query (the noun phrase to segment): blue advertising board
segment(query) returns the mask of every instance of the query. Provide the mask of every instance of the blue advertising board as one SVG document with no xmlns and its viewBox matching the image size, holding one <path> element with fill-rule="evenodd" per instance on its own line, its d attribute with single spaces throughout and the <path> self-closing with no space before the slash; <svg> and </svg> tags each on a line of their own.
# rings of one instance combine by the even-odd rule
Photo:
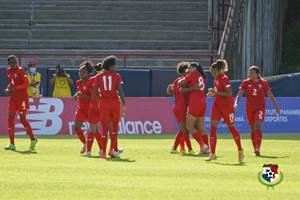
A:
<svg viewBox="0 0 300 200">
<path fill-rule="evenodd" d="M 266 98 L 266 114 L 265 121 L 263 124 L 263 133 L 300 133 L 300 97 L 276 97 L 277 101 L 281 109 L 281 114 L 277 117 L 274 106 L 268 98 Z M 241 102 L 240 102 L 235 114 L 235 124 L 237 129 L 242 133 L 249 133 L 250 131 L 246 115 L 246 98 L 242 98 Z M 207 131 L 209 131 L 210 125 L 210 114 L 211 106 L 213 102 L 214 98 L 207 98 L 207 110 L 205 119 Z M 221 122 L 218 128 L 218 133 L 227 133 L 229 132 L 226 125 Z M 171 98 L 172 104 L 173 104 L 175 98 Z"/>
</svg>

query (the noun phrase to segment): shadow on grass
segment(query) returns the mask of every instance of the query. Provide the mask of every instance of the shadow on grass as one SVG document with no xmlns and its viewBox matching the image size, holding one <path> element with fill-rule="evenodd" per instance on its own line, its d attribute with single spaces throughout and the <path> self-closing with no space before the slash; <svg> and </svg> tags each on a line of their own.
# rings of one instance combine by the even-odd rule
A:
<svg viewBox="0 0 300 200">
<path fill-rule="evenodd" d="M 209 156 L 209 154 L 185 154 L 181 156 L 186 157 L 196 157 L 205 158 Z"/>
<path fill-rule="evenodd" d="M 275 156 L 265 155 L 256 156 L 259 158 L 274 159 L 278 159 L 289 158 L 289 156 Z"/>
<path fill-rule="evenodd" d="M 106 161 L 119 162 L 125 162 L 132 163 L 137 161 L 133 160 L 132 160 L 128 158 L 106 158 Z"/>
<path fill-rule="evenodd" d="M 21 154 L 37 154 L 37 152 L 35 151 L 26 150 L 22 151 L 18 150 L 14 150 L 13 152 Z"/>
<path fill-rule="evenodd" d="M 211 163 L 224 166 L 242 166 L 240 167 L 246 166 L 246 165 L 245 161 L 244 163 L 227 163 L 215 162 L 211 162 Z"/>
</svg>

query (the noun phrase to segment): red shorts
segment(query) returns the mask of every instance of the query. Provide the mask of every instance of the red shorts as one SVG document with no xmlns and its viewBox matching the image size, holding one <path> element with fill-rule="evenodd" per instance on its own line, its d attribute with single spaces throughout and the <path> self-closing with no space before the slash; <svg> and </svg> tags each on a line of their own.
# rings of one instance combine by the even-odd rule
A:
<svg viewBox="0 0 300 200">
<path fill-rule="evenodd" d="M 98 108 L 96 107 L 92 107 L 92 105 L 89 109 L 88 114 L 88 118 L 87 120 L 89 123 L 96 124 L 100 121 L 100 112 Z"/>
<path fill-rule="evenodd" d="M 173 109 L 173 112 L 175 116 L 176 120 L 178 124 L 184 124 L 186 121 L 186 111 L 182 109 L 177 109 L 175 106 Z"/>
<path fill-rule="evenodd" d="M 223 117 L 225 125 L 226 124 L 230 124 L 234 123 L 234 107 L 230 105 L 224 105 L 221 109 L 220 106 L 213 104 L 211 110 L 211 117 L 210 115 L 211 120 L 213 120 L 220 121 Z"/>
<path fill-rule="evenodd" d="M 189 104 L 187 112 L 189 114 L 196 118 L 205 117 L 206 109 L 206 102 L 204 101 L 205 102 L 191 103 Z"/>
<path fill-rule="evenodd" d="M 246 107 L 246 112 L 249 125 L 252 126 L 256 123 L 255 122 L 259 121 L 263 122 L 265 118 L 265 115 L 266 111 L 265 113 L 266 108 L 265 107 L 257 108 Z"/>
<path fill-rule="evenodd" d="M 100 116 L 101 116 L 100 118 L 102 122 L 118 122 L 120 121 L 120 117 L 121 111 L 120 112 L 121 107 L 119 99 L 104 99 L 102 100 L 101 101 Z"/>
<path fill-rule="evenodd" d="M 26 113 L 29 108 L 29 99 L 27 98 L 13 99 L 15 98 L 9 98 L 9 112 L 18 112 L 21 113 L 19 114 Z"/>
<path fill-rule="evenodd" d="M 88 116 L 88 112 L 87 109 L 81 109 L 77 108 L 75 115 L 75 121 L 78 121 L 83 122 L 87 121 Z"/>
</svg>

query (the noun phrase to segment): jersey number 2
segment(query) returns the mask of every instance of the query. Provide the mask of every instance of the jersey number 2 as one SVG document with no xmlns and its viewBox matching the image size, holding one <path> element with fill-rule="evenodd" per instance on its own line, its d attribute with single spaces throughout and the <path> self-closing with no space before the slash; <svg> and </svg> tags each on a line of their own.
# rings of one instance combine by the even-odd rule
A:
<svg viewBox="0 0 300 200">
<path fill-rule="evenodd" d="M 112 89 L 112 76 L 105 76 L 101 77 L 103 78 L 104 91 L 111 91 Z"/>
</svg>

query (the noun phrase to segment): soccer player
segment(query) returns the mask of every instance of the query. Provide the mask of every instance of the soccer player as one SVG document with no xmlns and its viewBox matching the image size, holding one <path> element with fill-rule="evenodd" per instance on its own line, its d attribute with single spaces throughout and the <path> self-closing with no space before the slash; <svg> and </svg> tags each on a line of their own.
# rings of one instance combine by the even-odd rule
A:
<svg viewBox="0 0 300 200">
<path fill-rule="evenodd" d="M 257 66 L 251 66 L 248 71 L 248 79 L 243 81 L 239 89 L 239 92 L 236 98 L 235 105 L 234 104 L 235 109 L 236 109 L 241 98 L 245 91 L 246 95 L 246 112 L 249 125 L 251 129 L 251 139 L 254 150 L 254 156 L 260 156 L 260 149 L 263 135 L 262 130 L 262 125 L 264 121 L 265 117 L 266 104 L 265 101 L 265 95 L 266 93 L 274 105 L 278 116 L 280 113 L 280 109 L 272 92 L 268 82 L 261 77 L 261 69 Z"/>
<path fill-rule="evenodd" d="M 121 76 L 115 71 L 116 61 L 116 56 L 109 56 L 104 59 L 102 63 L 104 71 L 100 74 L 96 78 L 94 82 L 94 88 L 96 95 L 97 100 L 99 101 L 101 106 L 100 111 L 102 126 L 103 130 L 102 141 L 102 150 L 103 158 L 106 152 L 108 129 L 110 134 L 111 143 L 109 152 L 109 156 L 114 157 L 118 157 L 121 152 L 118 148 L 118 127 L 120 119 L 121 113 L 121 103 L 124 115 L 126 111 L 125 102 L 123 87 L 122 88 L 123 82 Z M 109 127 L 110 123 L 112 125 L 112 129 L 109 131 Z"/>
<path fill-rule="evenodd" d="M 215 160 L 216 156 L 215 151 L 216 153 L 217 133 L 217 128 L 220 121 L 223 117 L 225 123 L 229 129 L 233 137 L 238 149 L 238 159 L 239 163 L 243 163 L 244 156 L 240 138 L 240 134 L 235 127 L 234 122 L 234 105 L 233 98 L 232 94 L 233 94 L 229 78 L 225 73 L 228 68 L 227 62 L 224 60 L 218 60 L 210 66 L 211 73 L 214 78 L 214 88 L 209 88 L 207 95 L 211 97 L 215 97 L 211 110 L 211 114 L 210 137 L 210 143 L 211 151 L 210 155 L 205 159 L 208 161 Z"/>
<path fill-rule="evenodd" d="M 205 87 L 206 83 L 206 75 L 201 65 L 197 63 L 191 63 L 188 67 L 188 73 L 182 81 L 180 81 L 181 89 L 180 87 L 180 92 L 189 92 L 189 102 L 187 111 L 186 122 L 187 129 L 188 129 L 200 146 L 199 154 L 206 153 L 210 152 L 208 144 L 208 137 L 206 133 L 204 119 L 205 119 L 206 105 Z"/>
<path fill-rule="evenodd" d="M 8 107 L 9 111 L 8 116 L 8 129 L 10 141 L 10 144 L 5 147 L 5 150 L 16 150 L 14 139 L 14 129 L 15 123 L 14 125 L 15 116 L 17 112 L 19 113 L 20 121 L 23 125 L 25 129 L 27 134 L 30 138 L 31 142 L 29 149 L 30 151 L 34 151 L 38 140 L 36 138 L 33 133 L 32 129 L 26 117 L 27 110 L 29 109 L 29 101 L 27 91 L 27 89 L 29 86 L 28 78 L 24 69 L 18 65 L 18 58 L 14 55 L 10 55 L 8 58 L 8 67 L 6 73 L 7 73 L 8 83 L 7 89 L 5 91 L 9 96 L 9 103 Z"/>
<path fill-rule="evenodd" d="M 193 154 L 193 152 L 190 139 L 189 137 L 189 133 L 186 127 L 186 115 L 188 104 L 188 100 L 189 94 L 187 93 L 183 93 L 179 92 L 180 88 L 180 86 L 179 81 L 185 77 L 189 63 L 187 62 L 182 62 L 177 64 L 177 72 L 179 75 L 179 77 L 175 79 L 175 81 L 167 87 L 167 94 L 169 95 L 173 95 L 175 98 L 175 102 L 173 108 L 173 112 L 177 122 L 179 126 L 179 130 L 177 134 L 172 148 L 171 153 L 177 153 L 177 148 L 180 143 L 180 151 L 183 155 L 185 153 L 184 144 L 185 142 L 187 146 L 189 154 Z"/>
<path fill-rule="evenodd" d="M 90 90 L 92 86 L 91 81 L 89 81 L 89 77 L 88 68 L 90 64 L 89 61 L 83 61 L 79 66 L 79 77 L 80 79 L 76 81 L 76 85 L 77 91 L 74 96 L 78 101 L 78 104 L 77 109 L 75 115 L 75 131 L 82 144 L 82 147 L 80 153 L 82 154 L 86 152 L 86 139 L 84 135 L 81 127 L 84 122 L 87 121 L 88 116 L 88 112 L 91 100 L 91 94 Z"/>
<path fill-rule="evenodd" d="M 91 156 L 91 151 L 94 139 L 95 137 L 98 144 L 99 150 L 99 154 L 102 158 L 106 158 L 106 154 L 102 154 L 102 136 L 100 132 L 99 131 L 98 123 L 100 122 L 100 110 L 101 106 L 99 101 L 98 103 L 95 96 L 95 92 L 93 87 L 90 88 L 92 100 L 91 101 L 88 111 L 88 117 L 87 121 L 89 122 L 89 128 L 90 126 L 89 132 L 87 136 L 87 149 L 85 155 L 87 157 Z M 92 67 L 96 69 L 97 74 L 89 79 L 93 86 L 93 84 L 96 78 L 102 71 L 102 63 L 99 63 Z"/>
</svg>

